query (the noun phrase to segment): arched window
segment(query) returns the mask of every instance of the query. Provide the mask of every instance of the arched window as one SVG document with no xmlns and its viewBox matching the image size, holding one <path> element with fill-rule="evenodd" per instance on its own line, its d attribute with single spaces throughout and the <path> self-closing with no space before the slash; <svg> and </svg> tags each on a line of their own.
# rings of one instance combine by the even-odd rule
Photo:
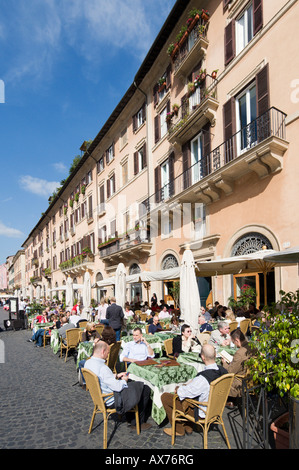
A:
<svg viewBox="0 0 299 470">
<path fill-rule="evenodd" d="M 272 249 L 272 245 L 268 238 L 261 234 L 256 232 L 252 232 L 247 234 L 243 236 L 237 241 L 233 247 L 232 252 L 232 256 L 237 256 L 249 254 L 258 251 L 262 250 L 265 245 L 267 249 Z"/>
<path fill-rule="evenodd" d="M 162 270 L 164 270 L 177 267 L 179 266 L 178 262 L 175 256 L 173 255 L 166 255 L 162 262 Z"/>
<path fill-rule="evenodd" d="M 131 265 L 129 272 L 130 275 L 140 273 L 141 271 L 141 269 L 139 265 L 135 263 Z"/>
</svg>

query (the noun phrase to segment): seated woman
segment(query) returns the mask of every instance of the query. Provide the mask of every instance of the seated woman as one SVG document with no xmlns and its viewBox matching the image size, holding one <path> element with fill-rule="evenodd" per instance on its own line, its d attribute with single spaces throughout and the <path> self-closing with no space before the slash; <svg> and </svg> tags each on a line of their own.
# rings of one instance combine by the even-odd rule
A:
<svg viewBox="0 0 299 470">
<path fill-rule="evenodd" d="M 95 328 L 95 323 L 91 322 L 87 322 L 86 327 L 83 332 L 82 337 L 82 342 L 89 341 L 93 341 L 97 340 L 97 341 L 101 339 L 101 335 L 99 334 Z"/>
<path fill-rule="evenodd" d="M 186 324 L 183 324 L 181 328 L 181 335 L 176 336 L 178 337 L 173 338 L 173 353 L 176 358 L 180 353 L 194 352 L 200 352 L 201 348 L 199 341 L 197 338 L 192 336 L 192 331 L 190 326 Z"/>
<path fill-rule="evenodd" d="M 175 315 L 171 318 L 170 327 L 170 332 L 173 333 L 179 333 L 181 330 L 179 325 L 179 321 L 177 317 Z"/>
<path fill-rule="evenodd" d="M 124 313 L 125 319 L 127 319 L 134 316 L 134 312 L 130 309 L 130 305 L 126 304 Z"/>
<path fill-rule="evenodd" d="M 227 309 L 225 313 L 225 320 L 227 323 L 231 323 L 231 322 L 235 321 L 235 316 L 232 310 L 231 309 Z"/>
</svg>

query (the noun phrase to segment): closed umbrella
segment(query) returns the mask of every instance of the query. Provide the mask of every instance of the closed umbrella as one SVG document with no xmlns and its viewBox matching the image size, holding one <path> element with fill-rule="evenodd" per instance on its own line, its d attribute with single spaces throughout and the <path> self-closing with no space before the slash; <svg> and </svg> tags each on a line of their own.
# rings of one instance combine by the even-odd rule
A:
<svg viewBox="0 0 299 470">
<path fill-rule="evenodd" d="M 41 294 L 41 288 L 39 284 L 36 288 L 36 299 L 39 303 L 40 300 Z"/>
<path fill-rule="evenodd" d="M 86 311 L 86 309 L 89 309 L 91 302 L 91 281 L 89 273 L 87 269 L 84 275 L 83 290 L 83 296 L 82 294 L 83 299 L 83 303 L 84 311 Z"/>
<path fill-rule="evenodd" d="M 123 263 L 119 263 L 117 267 L 116 273 L 115 276 L 115 290 L 116 304 L 121 306 L 123 309 L 126 301 L 126 274 L 125 267 Z"/>
<path fill-rule="evenodd" d="M 73 306 L 74 295 L 73 292 L 73 285 L 71 277 L 70 276 L 67 278 L 66 285 L 66 307 L 68 308 L 72 308 Z"/>
<path fill-rule="evenodd" d="M 180 277 L 180 310 L 181 314 L 180 318 L 184 320 L 185 323 L 191 326 L 193 333 L 197 332 L 198 326 L 198 318 L 200 311 L 201 304 L 200 303 L 200 298 L 198 286 L 196 278 L 195 269 L 195 264 L 193 254 L 191 250 L 187 248 L 184 252 L 181 264 Z"/>
<path fill-rule="evenodd" d="M 34 295 L 33 289 L 33 285 L 31 284 L 30 283 L 29 289 L 29 293 L 30 303 L 32 303 Z"/>
</svg>

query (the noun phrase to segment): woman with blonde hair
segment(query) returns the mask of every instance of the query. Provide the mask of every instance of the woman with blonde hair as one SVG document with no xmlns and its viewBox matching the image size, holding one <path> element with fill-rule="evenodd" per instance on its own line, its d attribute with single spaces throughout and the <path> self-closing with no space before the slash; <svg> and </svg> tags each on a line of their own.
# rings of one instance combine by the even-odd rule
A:
<svg viewBox="0 0 299 470">
<path fill-rule="evenodd" d="M 99 334 L 95 328 L 95 323 L 93 322 L 87 322 L 87 323 L 82 335 L 82 342 L 87 341 L 92 341 L 99 340 L 101 339 L 101 335 Z"/>
<path fill-rule="evenodd" d="M 227 309 L 225 313 L 225 320 L 227 323 L 231 323 L 231 322 L 236 320 L 235 316 L 232 310 L 231 309 Z"/>
</svg>

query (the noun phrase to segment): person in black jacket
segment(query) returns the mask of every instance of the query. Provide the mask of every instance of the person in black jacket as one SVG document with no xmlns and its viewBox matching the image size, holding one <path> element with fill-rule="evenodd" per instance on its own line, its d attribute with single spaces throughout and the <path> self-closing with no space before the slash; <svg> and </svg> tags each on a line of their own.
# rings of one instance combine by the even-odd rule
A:
<svg viewBox="0 0 299 470">
<path fill-rule="evenodd" d="M 173 340 L 173 354 L 176 356 L 180 355 L 179 354 L 193 351 L 197 351 L 199 352 L 198 346 L 200 346 L 200 344 L 197 338 L 196 337 L 192 337 L 192 331 L 190 326 L 186 324 L 183 324 L 181 328 L 181 335 L 176 336 Z"/>
<path fill-rule="evenodd" d="M 109 322 L 109 326 L 110 326 L 115 330 L 116 336 L 116 341 L 120 340 L 121 333 L 121 329 L 123 322 L 124 315 L 123 308 L 120 306 L 116 305 L 116 298 L 112 296 L 110 300 L 111 304 L 107 309 L 106 312 L 106 318 Z"/>
</svg>

